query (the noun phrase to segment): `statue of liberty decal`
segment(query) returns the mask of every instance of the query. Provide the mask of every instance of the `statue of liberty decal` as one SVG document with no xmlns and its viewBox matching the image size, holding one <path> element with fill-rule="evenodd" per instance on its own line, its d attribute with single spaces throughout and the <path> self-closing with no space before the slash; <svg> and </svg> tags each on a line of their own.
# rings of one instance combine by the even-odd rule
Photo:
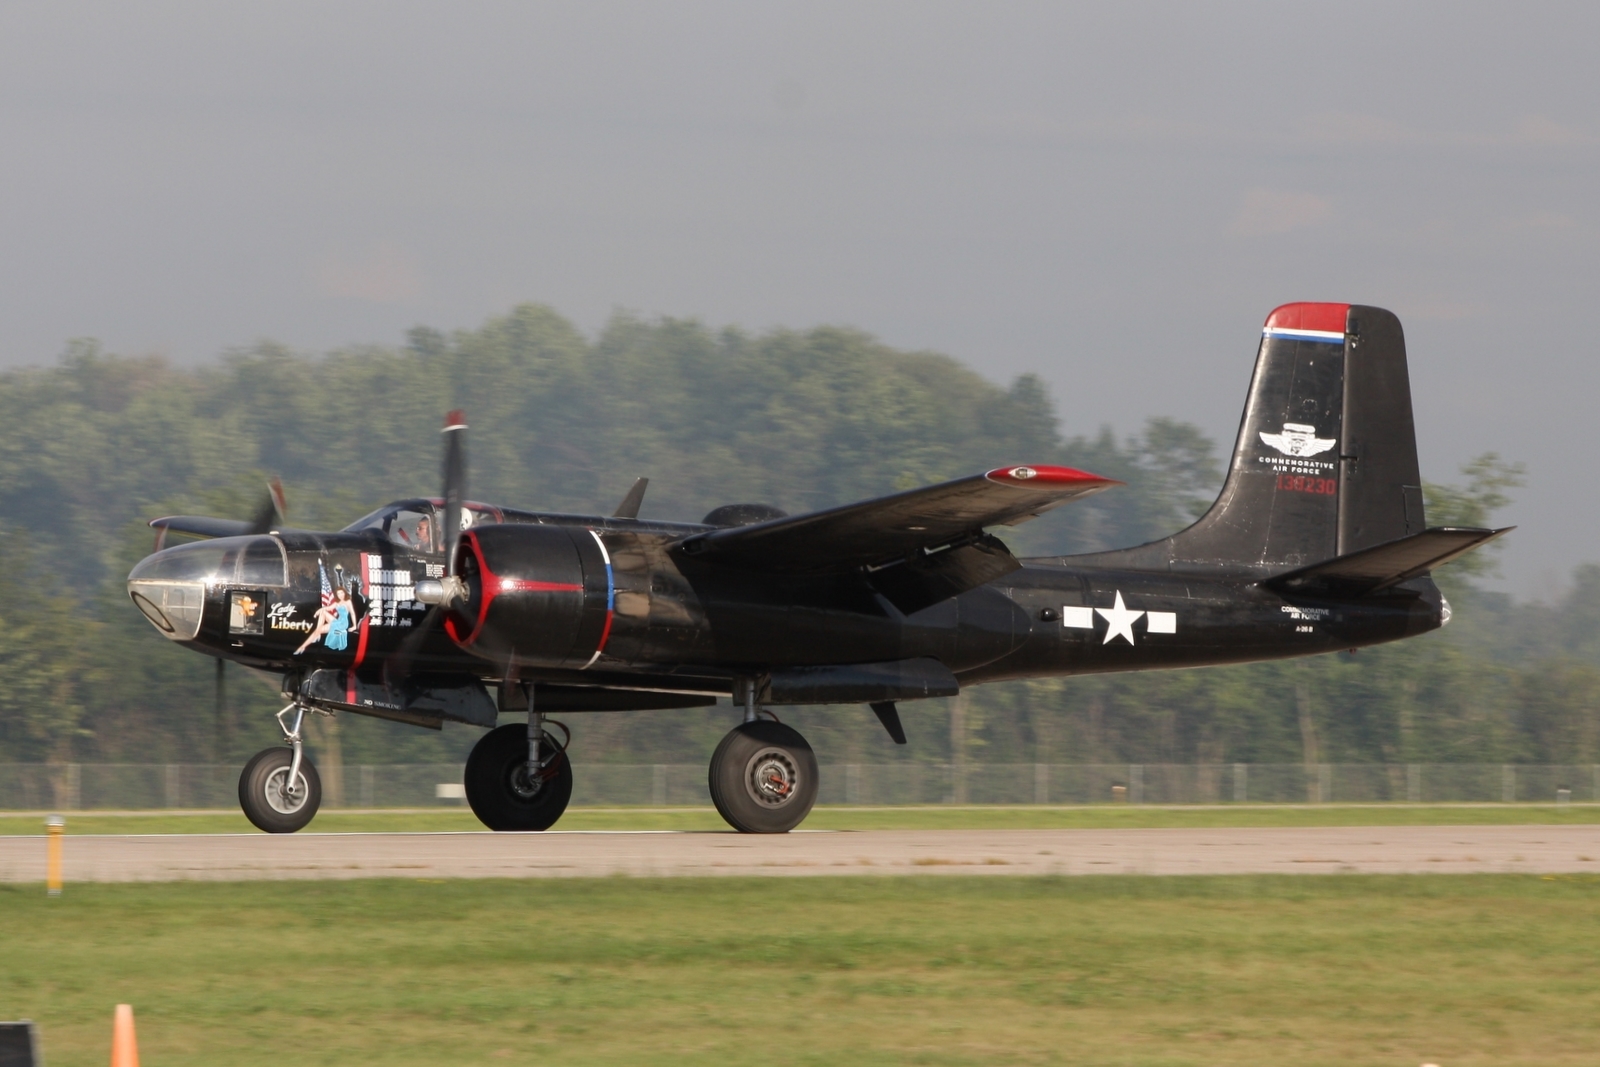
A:
<svg viewBox="0 0 1600 1067">
<path fill-rule="evenodd" d="M 294 654 L 299 655 L 320 638 L 329 650 L 342 651 L 348 648 L 349 635 L 355 624 L 355 609 L 349 593 L 342 585 L 335 590 L 330 581 L 324 564 L 319 560 L 319 569 L 321 592 L 321 605 L 315 615 L 315 624 L 311 632 Z"/>
</svg>

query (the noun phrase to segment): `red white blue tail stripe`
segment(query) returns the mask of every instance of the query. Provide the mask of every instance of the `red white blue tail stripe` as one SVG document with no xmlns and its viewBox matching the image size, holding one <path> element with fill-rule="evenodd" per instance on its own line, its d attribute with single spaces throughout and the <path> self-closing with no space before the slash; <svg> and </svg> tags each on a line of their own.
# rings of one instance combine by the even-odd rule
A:
<svg viewBox="0 0 1600 1067">
<path fill-rule="evenodd" d="M 1348 304 L 1302 302 L 1282 305 L 1269 314 L 1263 329 L 1263 338 L 1307 341 L 1338 344 L 1344 344 Z"/>
</svg>

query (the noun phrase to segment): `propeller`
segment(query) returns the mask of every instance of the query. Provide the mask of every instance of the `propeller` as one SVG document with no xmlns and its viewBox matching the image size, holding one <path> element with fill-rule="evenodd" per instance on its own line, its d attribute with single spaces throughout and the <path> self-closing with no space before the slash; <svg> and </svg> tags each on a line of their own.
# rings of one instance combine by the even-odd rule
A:
<svg viewBox="0 0 1600 1067">
<path fill-rule="evenodd" d="M 267 484 L 267 493 L 250 520 L 229 519 L 204 516 L 168 516 L 151 520 L 149 525 L 156 530 L 153 552 L 162 550 L 168 531 L 174 531 L 204 538 L 262 535 L 287 523 L 286 499 L 281 479 L 274 475 Z"/>
<path fill-rule="evenodd" d="M 463 411 L 454 410 L 447 415 L 443 433 L 445 440 L 442 474 L 445 509 L 445 599 L 439 606 L 446 606 L 455 599 L 465 599 L 465 590 L 456 574 L 458 552 L 462 531 L 462 509 L 467 487 L 465 436 L 467 428 Z"/>
<path fill-rule="evenodd" d="M 462 532 L 463 505 L 467 492 L 466 421 L 462 410 L 448 412 L 443 429 L 444 447 L 441 475 L 443 480 L 445 573 L 441 581 L 433 582 L 425 580 L 416 584 L 417 599 L 432 605 L 419 624 L 383 662 L 383 681 L 387 688 L 398 689 L 410 674 L 413 661 L 424 643 L 454 603 L 466 600 L 468 593 L 465 583 L 458 574 L 458 558 Z"/>
<path fill-rule="evenodd" d="M 286 524 L 287 520 L 287 511 L 286 498 L 282 481 L 275 475 L 267 482 L 267 494 L 259 506 L 251 522 L 249 533 L 257 535 L 265 534 Z"/>
</svg>

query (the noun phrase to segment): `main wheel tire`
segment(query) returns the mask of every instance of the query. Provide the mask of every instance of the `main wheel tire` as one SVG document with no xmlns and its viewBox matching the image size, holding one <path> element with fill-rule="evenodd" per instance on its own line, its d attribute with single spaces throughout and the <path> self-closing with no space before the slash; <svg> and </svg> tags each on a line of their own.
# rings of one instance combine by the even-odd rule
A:
<svg viewBox="0 0 1600 1067">
<path fill-rule="evenodd" d="M 530 780 L 527 771 L 528 748 L 527 729 L 524 725 L 511 724 L 489 731 L 474 747 L 466 763 L 464 781 L 466 795 L 472 811 L 489 829 L 499 831 L 543 831 L 553 825 L 562 815 L 570 800 L 573 784 L 573 770 L 564 750 L 546 766 L 538 777 Z M 545 732 L 541 750 L 548 752 L 556 749 L 554 738 Z"/>
<path fill-rule="evenodd" d="M 711 758 L 708 785 L 718 813 L 734 828 L 745 833 L 786 833 L 802 822 L 816 802 L 819 785 L 816 755 L 801 734 L 793 729 L 775 721 L 761 720 L 741 724 L 724 737 Z"/>
<path fill-rule="evenodd" d="M 319 775 L 309 759 L 302 758 L 293 795 L 285 791 L 293 755 L 290 749 L 280 746 L 260 751 L 245 764 L 239 780 L 239 800 L 244 813 L 251 823 L 261 830 L 270 833 L 291 833 L 302 829 L 314 818 L 320 805 L 321 787 Z"/>
</svg>

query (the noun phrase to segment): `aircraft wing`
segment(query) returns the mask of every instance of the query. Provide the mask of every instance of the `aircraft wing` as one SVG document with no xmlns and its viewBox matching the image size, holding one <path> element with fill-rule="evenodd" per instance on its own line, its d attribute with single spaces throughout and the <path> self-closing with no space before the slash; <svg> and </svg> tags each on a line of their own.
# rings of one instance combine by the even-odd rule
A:
<svg viewBox="0 0 1600 1067">
<path fill-rule="evenodd" d="M 1019 524 L 1061 505 L 1121 483 L 1116 480 L 1065 467 L 1014 466 L 864 502 L 695 535 L 677 545 L 682 554 L 710 562 L 761 570 L 806 573 L 867 569 L 874 585 L 903 611 L 910 612 L 979 585 L 1020 566 L 999 540 L 982 532 L 986 527 Z"/>
<path fill-rule="evenodd" d="M 240 536 L 256 532 L 256 524 L 250 521 L 202 516 L 167 516 L 149 521 L 149 526 L 160 531 L 171 531 L 209 538 Z"/>
<path fill-rule="evenodd" d="M 255 516 L 249 520 L 228 519 L 205 516 L 167 516 L 151 520 L 148 525 L 157 530 L 157 550 L 161 546 L 168 531 L 175 531 L 200 537 L 214 538 L 264 534 L 283 524 L 286 508 L 284 490 L 281 480 L 274 476 L 267 484 L 267 493 L 258 507 Z"/>
</svg>

